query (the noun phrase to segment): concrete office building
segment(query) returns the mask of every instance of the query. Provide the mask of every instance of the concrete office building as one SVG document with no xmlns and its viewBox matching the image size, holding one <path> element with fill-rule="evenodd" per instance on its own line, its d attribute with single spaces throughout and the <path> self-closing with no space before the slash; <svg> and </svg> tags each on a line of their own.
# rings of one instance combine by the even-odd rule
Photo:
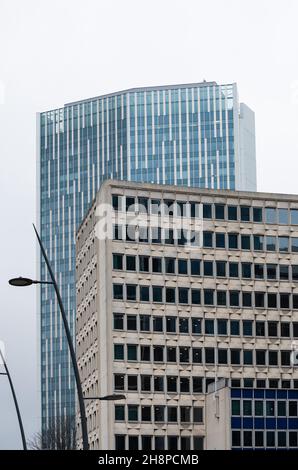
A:
<svg viewBox="0 0 298 470">
<path fill-rule="evenodd" d="M 37 128 L 38 228 L 58 280 L 64 304 L 69 314 L 69 321 L 72 333 L 75 338 L 75 234 L 103 181 L 109 179 L 223 189 L 256 190 L 256 182 L 254 113 L 244 103 L 239 103 L 236 84 L 218 85 L 213 81 L 192 84 L 131 89 L 67 104 L 61 108 L 44 112 L 39 115 Z M 37 310 L 40 314 L 40 343 L 41 401 L 43 430 L 55 416 L 73 415 L 75 407 L 75 390 L 73 374 L 62 324 L 53 290 L 47 286 L 40 286 Z M 38 260 L 38 276 L 46 280 L 48 275 L 43 261 Z"/>
<path fill-rule="evenodd" d="M 77 355 L 85 396 L 103 396 L 114 393 L 126 394 L 123 402 L 87 401 L 89 439 L 92 448 L 109 449 L 206 449 L 224 445 L 208 438 L 207 425 L 212 417 L 207 408 L 206 395 L 209 386 L 222 378 L 233 394 L 225 399 L 228 404 L 236 391 L 243 399 L 253 392 L 258 398 L 286 392 L 286 400 L 291 400 L 291 420 L 278 421 L 271 403 L 268 409 L 270 423 L 269 446 L 295 447 L 297 432 L 297 405 L 298 371 L 292 350 L 298 335 L 298 196 L 289 195 L 201 189 L 112 181 L 103 184 L 77 233 Z M 238 421 L 246 418 L 252 404 L 233 405 L 233 419 L 225 446 L 238 448 L 259 446 L 262 441 L 266 447 L 266 437 L 255 434 L 251 446 L 247 433 L 244 444 L 242 431 L 266 431 L 267 421 Z M 107 237 L 102 229 L 106 220 L 113 227 Z M 104 217 L 105 204 L 112 205 L 111 213 Z M 185 221 L 183 235 L 176 220 Z M 143 228 L 150 221 L 149 232 Z M 80 428 L 78 428 L 78 441 L 80 446 Z M 278 431 L 286 433 L 278 437 Z"/>
</svg>

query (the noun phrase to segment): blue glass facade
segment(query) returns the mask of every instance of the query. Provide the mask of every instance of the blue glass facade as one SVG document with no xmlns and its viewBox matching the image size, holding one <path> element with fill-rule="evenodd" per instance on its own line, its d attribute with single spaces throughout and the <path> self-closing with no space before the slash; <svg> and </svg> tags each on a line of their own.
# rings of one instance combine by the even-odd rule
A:
<svg viewBox="0 0 298 470">
<path fill-rule="evenodd" d="M 281 449 L 283 448 L 298 449 L 298 390 L 268 389 L 231 389 L 231 436 L 232 449 Z"/>
<path fill-rule="evenodd" d="M 40 113 L 38 126 L 39 228 L 42 239 L 57 277 L 68 314 L 71 331 L 75 335 L 75 233 L 101 184 L 106 179 L 113 179 L 223 189 L 255 190 L 254 124 L 251 110 L 239 106 L 236 85 L 220 85 L 205 82 L 197 84 L 129 90 L 65 105 L 63 108 Z M 42 424 L 44 429 L 51 417 L 74 413 L 75 391 L 73 376 L 63 329 L 53 290 L 43 285 L 40 291 L 40 324 Z M 47 279 L 47 272 L 42 261 L 39 266 L 41 279 Z"/>
</svg>

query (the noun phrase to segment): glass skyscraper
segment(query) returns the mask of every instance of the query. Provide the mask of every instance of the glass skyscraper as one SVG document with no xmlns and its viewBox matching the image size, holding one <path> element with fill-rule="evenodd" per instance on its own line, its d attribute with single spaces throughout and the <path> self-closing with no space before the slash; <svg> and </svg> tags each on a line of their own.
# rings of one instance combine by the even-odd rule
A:
<svg viewBox="0 0 298 470">
<path fill-rule="evenodd" d="M 239 103 L 236 84 L 219 85 L 214 82 L 203 82 L 194 84 L 133 89 L 67 104 L 62 108 L 48 111 L 38 114 L 37 132 L 38 224 L 40 233 L 59 283 L 73 337 L 75 337 L 75 233 L 103 180 L 110 179 L 221 189 L 256 190 L 254 114 L 245 104 Z M 63 327 L 53 289 L 45 285 L 40 287 L 38 305 L 40 315 L 41 391 L 42 425 L 44 430 L 52 417 L 75 414 L 75 384 Z M 39 277 L 47 281 L 48 275 L 43 260 L 38 260 Z"/>
</svg>

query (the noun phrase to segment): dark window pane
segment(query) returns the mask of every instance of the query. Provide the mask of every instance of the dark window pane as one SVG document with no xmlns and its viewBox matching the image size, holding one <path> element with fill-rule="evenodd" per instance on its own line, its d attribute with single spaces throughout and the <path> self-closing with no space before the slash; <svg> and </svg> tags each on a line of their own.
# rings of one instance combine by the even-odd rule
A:
<svg viewBox="0 0 298 470">
<path fill-rule="evenodd" d="M 246 206 L 242 206 L 240 207 L 241 217 L 241 221 L 250 221 L 250 207 Z"/>
<path fill-rule="evenodd" d="M 237 206 L 228 206 L 228 220 L 237 220 Z"/>
</svg>

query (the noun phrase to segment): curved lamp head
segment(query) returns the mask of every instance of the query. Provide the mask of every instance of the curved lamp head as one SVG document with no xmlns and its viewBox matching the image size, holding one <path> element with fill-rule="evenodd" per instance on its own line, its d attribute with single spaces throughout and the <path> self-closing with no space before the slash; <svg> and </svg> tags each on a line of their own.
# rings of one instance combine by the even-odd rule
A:
<svg viewBox="0 0 298 470">
<path fill-rule="evenodd" d="M 11 279 L 8 281 L 10 285 L 20 287 L 28 286 L 33 284 L 35 282 L 31 279 L 22 277 L 17 277 L 19 278 L 15 278 Z"/>
</svg>

